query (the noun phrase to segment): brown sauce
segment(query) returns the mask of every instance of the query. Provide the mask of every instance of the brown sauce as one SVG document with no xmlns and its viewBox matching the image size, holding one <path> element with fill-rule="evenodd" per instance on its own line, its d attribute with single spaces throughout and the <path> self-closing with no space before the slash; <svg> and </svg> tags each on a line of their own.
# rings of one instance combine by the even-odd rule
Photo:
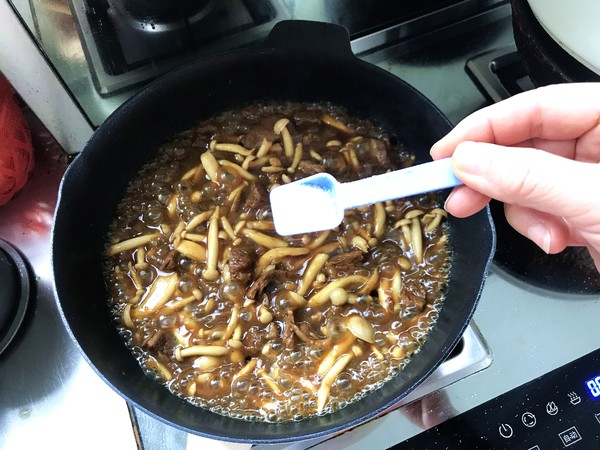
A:
<svg viewBox="0 0 600 450">
<path fill-rule="evenodd" d="M 415 158 L 371 122 L 349 116 L 343 109 L 326 104 L 258 104 L 223 114 L 175 137 L 131 182 L 118 209 L 107 241 L 106 278 L 112 313 L 126 342 L 149 375 L 154 376 L 173 393 L 215 412 L 244 420 L 285 421 L 335 411 L 371 392 L 400 371 L 422 346 L 439 313 L 450 265 L 447 223 L 434 195 L 417 196 L 350 210 L 339 227 L 327 232 L 281 237 L 274 232 L 267 193 L 274 186 L 326 170 L 344 182 L 412 165 Z"/>
</svg>

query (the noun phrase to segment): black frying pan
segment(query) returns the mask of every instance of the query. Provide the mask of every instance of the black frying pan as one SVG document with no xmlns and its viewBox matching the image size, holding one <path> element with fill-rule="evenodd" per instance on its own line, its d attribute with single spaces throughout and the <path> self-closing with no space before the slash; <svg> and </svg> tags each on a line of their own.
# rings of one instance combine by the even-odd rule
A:
<svg viewBox="0 0 600 450">
<path fill-rule="evenodd" d="M 278 24 L 261 47 L 233 52 L 184 67 L 153 82 L 123 105 L 100 126 L 82 152 L 69 167 L 62 182 L 53 231 L 52 256 L 56 294 L 65 323 L 90 364 L 109 385 L 132 404 L 153 416 L 185 431 L 222 440 L 278 443 L 323 436 L 352 427 L 376 416 L 412 391 L 442 362 L 460 338 L 472 315 L 485 279 L 495 245 L 495 233 L 487 210 L 467 219 L 451 220 L 451 241 L 454 249 L 453 264 L 446 301 L 437 323 L 424 346 L 404 371 L 377 391 L 336 413 L 303 421 L 272 424 L 240 421 L 212 413 L 183 401 L 143 374 L 137 362 L 123 343 L 110 319 L 101 269 L 103 247 L 111 218 L 129 180 L 160 146 L 175 134 L 221 111 L 260 100 L 329 101 L 347 108 L 351 114 L 370 119 L 397 136 L 423 162 L 429 159 L 429 147 L 450 130 L 450 123 L 429 101 L 407 84 L 383 70 L 357 59 L 351 52 L 348 34 L 343 28 L 329 24 L 291 21 Z"/>
</svg>

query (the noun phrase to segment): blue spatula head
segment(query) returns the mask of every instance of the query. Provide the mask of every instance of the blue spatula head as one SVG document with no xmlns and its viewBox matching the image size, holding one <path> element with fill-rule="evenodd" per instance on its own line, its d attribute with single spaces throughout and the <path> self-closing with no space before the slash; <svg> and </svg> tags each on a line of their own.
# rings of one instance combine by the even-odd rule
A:
<svg viewBox="0 0 600 450">
<path fill-rule="evenodd" d="M 276 187 L 270 192 L 270 200 L 274 223 L 277 233 L 284 236 L 289 235 L 326 230 L 336 227 L 342 222 L 344 215 L 344 210 L 337 200 L 339 182 L 331 175 L 323 173 L 311 176 L 294 182 Z"/>
</svg>

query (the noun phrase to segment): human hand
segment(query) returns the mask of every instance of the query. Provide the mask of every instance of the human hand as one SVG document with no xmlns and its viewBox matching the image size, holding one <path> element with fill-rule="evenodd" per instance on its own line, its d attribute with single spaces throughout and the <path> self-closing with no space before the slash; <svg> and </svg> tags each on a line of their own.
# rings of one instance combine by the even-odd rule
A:
<svg viewBox="0 0 600 450">
<path fill-rule="evenodd" d="M 459 123 L 451 132 L 432 147 L 431 154 L 434 159 L 452 156 L 454 173 L 465 184 L 454 189 L 447 200 L 445 207 L 449 213 L 457 217 L 466 217 L 480 210 L 493 198 L 504 202 L 507 221 L 519 232 L 533 241 L 547 253 L 558 253 L 568 246 L 586 246 L 600 271 L 600 82 L 549 86 L 526 92 L 476 112 Z"/>
</svg>

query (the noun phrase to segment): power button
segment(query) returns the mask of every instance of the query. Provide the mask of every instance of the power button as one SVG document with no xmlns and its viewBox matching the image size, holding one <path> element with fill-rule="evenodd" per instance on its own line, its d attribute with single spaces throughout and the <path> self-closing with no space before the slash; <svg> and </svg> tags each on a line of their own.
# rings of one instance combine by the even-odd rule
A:
<svg viewBox="0 0 600 450">
<path fill-rule="evenodd" d="M 502 437 L 507 439 L 512 437 L 513 435 L 513 430 L 511 426 L 507 424 L 504 423 L 499 426 L 499 433 Z"/>
</svg>

